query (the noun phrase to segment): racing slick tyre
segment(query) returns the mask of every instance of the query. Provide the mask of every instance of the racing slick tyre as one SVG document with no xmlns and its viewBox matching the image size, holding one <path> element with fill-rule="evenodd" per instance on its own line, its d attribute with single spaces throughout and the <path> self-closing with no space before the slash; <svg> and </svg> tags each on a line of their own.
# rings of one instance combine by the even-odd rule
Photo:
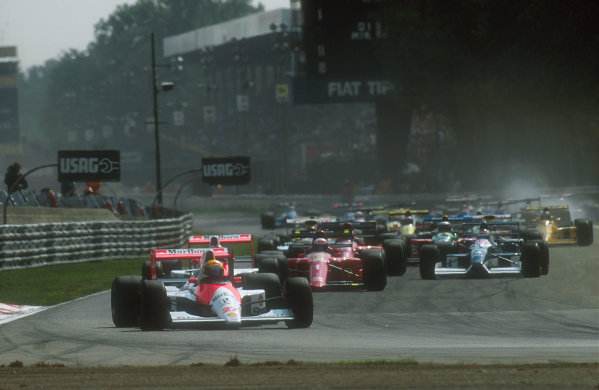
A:
<svg viewBox="0 0 599 390">
<path fill-rule="evenodd" d="M 387 275 L 385 261 L 385 251 L 373 249 L 375 250 L 367 250 L 364 252 L 363 263 L 363 280 L 365 287 L 368 291 L 383 291 L 387 282 Z"/>
<path fill-rule="evenodd" d="M 420 256 L 419 269 L 421 278 L 427 280 L 436 280 L 435 268 L 436 264 L 439 260 L 440 256 L 439 248 L 435 245 L 423 245 L 420 250 Z"/>
<path fill-rule="evenodd" d="M 143 280 L 141 284 L 140 326 L 143 331 L 160 331 L 168 327 L 171 321 L 169 310 L 170 308 L 170 302 L 166 294 L 166 290 L 163 282 L 154 280 Z"/>
<path fill-rule="evenodd" d="M 263 229 L 274 229 L 275 227 L 275 216 L 273 212 L 268 212 L 261 214 L 260 218 L 261 222 L 261 225 Z"/>
<path fill-rule="evenodd" d="M 589 246 L 594 242 L 592 221 L 589 219 L 577 219 L 573 222 L 576 228 L 577 240 L 578 245 L 583 246 Z"/>
<path fill-rule="evenodd" d="M 532 241 L 528 242 L 525 242 L 522 249 L 521 262 L 521 273 L 525 278 L 538 277 L 541 275 L 541 263 L 542 253 L 541 248 L 538 241 Z"/>
<path fill-rule="evenodd" d="M 525 231 L 525 240 L 543 240 L 543 235 L 541 231 L 533 229 L 532 229 Z"/>
<path fill-rule="evenodd" d="M 308 280 L 303 277 L 289 277 L 285 284 L 285 298 L 295 318 L 292 320 L 285 321 L 289 328 L 307 328 L 313 323 L 313 301 L 312 292 Z"/>
<path fill-rule="evenodd" d="M 532 242 L 536 242 L 539 246 L 540 250 L 540 275 L 547 275 L 549 271 L 549 247 L 547 242 L 543 240 L 536 240 Z"/>
<path fill-rule="evenodd" d="M 118 276 L 113 280 L 111 290 L 111 308 L 113 324 L 117 327 L 135 327 L 139 325 L 140 298 L 139 294 L 141 286 L 141 277 L 137 276 Z"/>
<path fill-rule="evenodd" d="M 261 237 L 258 241 L 257 248 L 258 252 L 266 251 L 271 250 L 276 250 L 276 246 L 275 237 L 271 236 L 267 236 L 265 237 Z"/>
<path fill-rule="evenodd" d="M 148 280 L 152 280 L 151 271 L 151 261 L 145 261 L 142 266 L 141 275 L 143 279 Z M 156 276 L 160 278 L 163 274 L 163 266 L 161 261 L 156 261 Z"/>
<path fill-rule="evenodd" d="M 171 275 L 171 271 L 174 270 L 180 270 L 182 269 L 182 265 L 181 260 L 162 260 L 156 263 L 160 264 L 162 268 L 161 273 L 164 277 L 170 277 Z M 157 272 L 158 274 L 158 269 Z"/>
<path fill-rule="evenodd" d="M 392 239 L 383 241 L 383 248 L 385 252 L 385 256 L 387 265 L 387 272 L 389 276 L 400 276 L 404 275 L 407 269 L 407 260 L 405 248 L 405 241 L 400 239 Z"/>
<path fill-rule="evenodd" d="M 278 274 L 282 282 L 287 278 L 288 272 L 288 265 L 286 256 L 280 251 L 267 251 L 266 253 L 262 253 L 258 254 L 254 257 L 254 263 L 255 267 L 259 268 L 261 273 L 268 272 L 273 272 Z M 265 270 L 269 268 L 263 268 L 262 263 L 268 259 L 274 259 L 277 264 L 276 269 L 272 267 L 270 271 Z"/>
<path fill-rule="evenodd" d="M 243 288 L 248 290 L 255 289 L 261 289 L 265 290 L 265 295 L 266 305 L 268 309 L 277 308 L 282 306 L 281 283 L 277 273 L 251 273 L 244 276 L 242 283 Z"/>
<path fill-rule="evenodd" d="M 386 232 L 378 235 L 378 237 L 382 240 L 394 239 L 398 239 L 401 237 L 399 233 L 397 232 Z"/>
</svg>

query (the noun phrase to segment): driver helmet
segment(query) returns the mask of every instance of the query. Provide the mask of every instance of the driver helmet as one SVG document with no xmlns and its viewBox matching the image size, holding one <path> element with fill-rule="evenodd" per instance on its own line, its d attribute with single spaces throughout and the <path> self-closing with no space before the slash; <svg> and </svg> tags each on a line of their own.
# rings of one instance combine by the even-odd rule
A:
<svg viewBox="0 0 599 390">
<path fill-rule="evenodd" d="M 214 236 L 213 236 L 211 237 L 210 238 L 210 242 L 209 246 L 212 248 L 220 247 L 220 243 L 218 237 Z"/>
<path fill-rule="evenodd" d="M 209 260 L 205 262 L 202 266 L 200 274 L 200 278 L 203 279 L 209 278 L 207 279 L 219 278 L 224 276 L 224 267 L 221 261 L 214 260 Z"/>
<path fill-rule="evenodd" d="M 314 240 L 312 245 L 314 253 L 315 252 L 324 252 L 328 251 L 328 240 L 322 237 L 320 237 L 315 239 Z"/>
<path fill-rule="evenodd" d="M 451 226 L 450 222 L 446 221 L 443 221 L 439 223 L 438 227 L 438 231 L 441 232 L 451 232 Z"/>
<path fill-rule="evenodd" d="M 487 234 L 491 231 L 489 231 L 489 227 L 487 223 L 485 222 L 484 222 L 480 225 L 479 232 L 479 233 L 483 234 Z"/>
<path fill-rule="evenodd" d="M 544 208 L 542 213 L 540 217 L 541 220 L 543 221 L 547 221 L 551 220 L 551 212 L 546 208 Z"/>
</svg>

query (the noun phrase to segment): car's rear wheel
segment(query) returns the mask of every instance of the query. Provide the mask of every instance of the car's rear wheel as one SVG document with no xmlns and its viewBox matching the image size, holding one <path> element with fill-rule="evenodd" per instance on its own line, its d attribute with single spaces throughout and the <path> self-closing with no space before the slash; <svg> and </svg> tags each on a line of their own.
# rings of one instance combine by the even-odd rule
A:
<svg viewBox="0 0 599 390">
<path fill-rule="evenodd" d="M 276 244 L 275 239 L 271 236 L 267 236 L 265 237 L 261 237 L 258 241 L 257 248 L 258 252 L 266 251 L 271 250 L 276 250 Z"/>
<path fill-rule="evenodd" d="M 151 261 L 148 260 L 143 263 L 141 273 L 142 278 L 148 280 L 152 280 L 151 269 Z M 156 275 L 158 278 L 162 277 L 164 272 L 163 270 L 163 266 L 161 261 L 156 261 Z"/>
<path fill-rule="evenodd" d="M 578 245 L 583 246 L 589 246 L 594 242 L 592 221 L 589 219 L 576 219 L 574 222 L 576 228 L 577 240 Z"/>
<path fill-rule="evenodd" d="M 243 288 L 247 290 L 258 289 L 263 289 L 265 292 L 266 305 L 268 309 L 280 307 L 282 303 L 281 292 L 281 283 L 277 273 L 255 273 L 253 274 L 246 274 L 243 280 Z"/>
<path fill-rule="evenodd" d="M 289 277 L 285 284 L 285 294 L 286 300 L 294 316 L 294 320 L 287 320 L 286 323 L 289 328 L 307 328 L 313 323 L 313 299 L 311 289 L 308 280 L 302 277 Z"/>
<path fill-rule="evenodd" d="M 273 212 L 266 212 L 262 214 L 261 215 L 260 219 L 261 221 L 261 225 L 263 229 L 274 229 L 275 227 L 275 216 Z"/>
<path fill-rule="evenodd" d="M 433 280 L 437 279 L 435 272 L 436 263 L 440 260 L 440 255 L 439 248 L 435 245 L 423 245 L 420 250 L 420 256 L 419 269 L 421 278 L 427 280 Z"/>
<path fill-rule="evenodd" d="M 405 244 L 404 240 L 398 239 L 390 239 L 383 242 L 383 247 L 385 251 L 387 265 L 387 269 L 388 275 L 393 276 L 400 276 L 404 275 L 407 269 L 407 260 L 406 255 Z"/>
<path fill-rule="evenodd" d="M 111 290 L 111 308 L 113 324 L 117 327 L 135 327 L 139 325 L 140 299 L 141 277 L 137 276 L 118 276 L 113 280 Z"/>
</svg>

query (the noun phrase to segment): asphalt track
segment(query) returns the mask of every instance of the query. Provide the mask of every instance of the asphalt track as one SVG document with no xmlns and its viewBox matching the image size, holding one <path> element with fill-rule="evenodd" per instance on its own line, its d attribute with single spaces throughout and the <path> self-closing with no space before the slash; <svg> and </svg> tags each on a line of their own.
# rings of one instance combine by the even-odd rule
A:
<svg viewBox="0 0 599 390">
<path fill-rule="evenodd" d="M 154 365 L 204 363 L 223 363 L 236 355 L 242 362 L 285 361 L 292 359 L 306 361 L 350 361 L 385 359 L 448 363 L 599 362 L 599 244 L 588 247 L 551 247 L 550 252 L 551 262 L 549 275 L 535 279 L 511 278 L 480 280 L 421 280 L 415 267 L 410 267 L 405 276 L 389 278 L 386 289 L 381 292 L 340 292 L 314 293 L 315 321 L 309 329 L 288 330 L 283 324 L 245 328 L 236 331 L 216 330 L 169 330 L 161 332 L 143 332 L 137 329 L 118 329 L 113 326 L 110 315 L 110 292 L 105 292 L 70 302 L 0 326 L 0 365 L 19 360 L 27 364 L 42 362 L 58 362 L 70 365 Z M 256 217 L 216 217 L 198 216 L 193 223 L 197 229 L 227 233 L 262 233 Z"/>
</svg>

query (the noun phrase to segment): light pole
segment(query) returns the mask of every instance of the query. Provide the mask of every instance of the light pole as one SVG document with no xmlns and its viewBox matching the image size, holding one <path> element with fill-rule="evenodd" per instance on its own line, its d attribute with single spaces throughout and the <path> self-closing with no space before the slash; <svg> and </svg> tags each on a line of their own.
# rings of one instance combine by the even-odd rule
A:
<svg viewBox="0 0 599 390">
<path fill-rule="evenodd" d="M 276 57 L 276 82 L 275 90 L 276 99 L 280 106 L 281 130 L 281 145 L 280 150 L 282 163 L 280 173 L 281 193 L 287 192 L 288 156 L 287 111 L 288 93 L 288 87 L 285 79 L 286 73 L 286 57 L 289 51 L 289 42 L 288 38 L 287 25 L 282 23 L 278 26 L 273 23 L 269 27 L 274 35 L 274 41 L 272 47 L 273 52 Z M 282 84 L 277 84 L 282 81 Z"/>
<path fill-rule="evenodd" d="M 158 108 L 157 97 L 161 91 L 168 91 L 174 89 L 174 84 L 171 82 L 162 82 L 160 88 L 157 87 L 156 71 L 157 66 L 169 66 L 167 65 L 157 65 L 155 59 L 155 52 L 154 33 L 151 33 L 151 53 L 152 75 L 153 101 L 154 126 L 155 148 L 156 172 L 156 187 L 158 191 L 157 197 L 158 201 L 158 206 L 162 207 L 162 193 L 161 172 L 160 153 L 159 130 Z"/>
</svg>

